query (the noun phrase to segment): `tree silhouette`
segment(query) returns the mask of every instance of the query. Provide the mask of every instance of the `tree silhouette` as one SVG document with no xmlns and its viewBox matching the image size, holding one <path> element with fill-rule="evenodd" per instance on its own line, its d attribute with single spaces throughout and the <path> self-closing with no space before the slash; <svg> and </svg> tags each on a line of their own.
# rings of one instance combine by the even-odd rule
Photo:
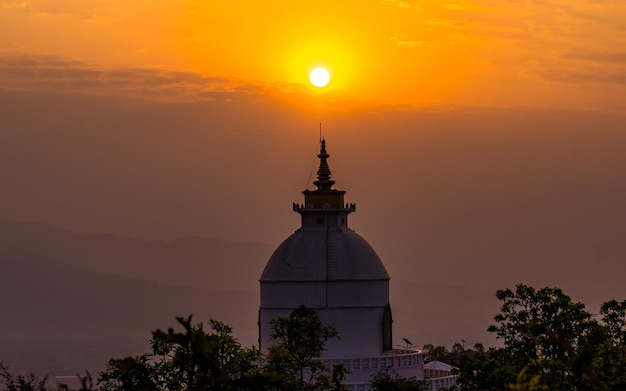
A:
<svg viewBox="0 0 626 391">
<path fill-rule="evenodd" d="M 373 377 L 371 385 L 374 391 L 426 391 L 430 389 L 429 383 L 423 380 L 419 380 L 415 377 L 409 378 L 404 378 L 396 374 L 391 374 L 386 371 L 381 371 Z"/>
<path fill-rule="evenodd" d="M 544 390 L 548 391 L 575 390 L 587 391 L 626 390 L 626 375 L 623 370 L 626 366 L 626 301 L 620 303 L 614 300 L 604 303 L 600 312 L 601 320 L 597 321 L 585 308 L 583 304 L 574 302 L 558 288 L 535 288 L 520 284 L 514 289 L 497 290 L 496 297 L 502 302 L 501 310 L 494 318 L 496 324 L 489 327 L 489 331 L 495 333 L 504 343 L 503 348 L 478 349 L 475 354 L 462 356 L 457 364 L 459 375 L 458 383 L 460 391 L 488 391 L 508 388 L 512 390 Z"/>
<path fill-rule="evenodd" d="M 178 332 L 171 328 L 166 331 L 154 330 L 151 342 L 153 350 L 152 354 L 118 360 L 110 360 L 107 369 L 101 373 L 98 383 L 107 391 L 116 391 L 139 390 L 143 391 L 168 390 L 203 391 L 208 390 L 224 391 L 268 389 L 284 389 L 285 380 L 273 372 L 267 371 L 259 365 L 260 354 L 257 348 L 244 348 L 232 335 L 232 328 L 217 320 L 209 320 L 210 330 L 205 332 L 202 323 L 193 324 L 191 315 L 186 318 L 176 317 L 184 331 Z"/>
<path fill-rule="evenodd" d="M 37 377 L 34 373 L 31 372 L 26 375 L 14 375 L 9 371 L 9 367 L 0 362 L 0 376 L 3 380 L 6 391 L 46 391 L 47 376 L 42 378 Z"/>
<path fill-rule="evenodd" d="M 327 390 L 344 388 L 343 379 L 348 370 L 342 365 L 336 365 L 330 370 L 319 357 L 324 350 L 326 342 L 330 339 L 339 337 L 338 331 L 334 326 L 322 324 L 314 312 L 302 306 L 290 316 L 276 318 L 270 322 L 273 330 L 272 338 L 278 342 L 270 347 L 267 359 L 267 369 L 279 371 L 285 375 L 290 385 L 290 389 L 301 390 L 311 390 L 316 389 Z"/>
</svg>

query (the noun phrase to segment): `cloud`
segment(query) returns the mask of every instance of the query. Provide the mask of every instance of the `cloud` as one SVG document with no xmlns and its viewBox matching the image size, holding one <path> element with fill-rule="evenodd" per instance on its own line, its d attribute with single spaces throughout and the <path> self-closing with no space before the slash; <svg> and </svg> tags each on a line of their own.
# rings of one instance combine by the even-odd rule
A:
<svg viewBox="0 0 626 391">
<path fill-rule="evenodd" d="M 29 2 L 21 1 L 0 1 L 0 8 L 2 9 L 19 10 L 24 10 L 30 8 L 31 6 Z"/>
<path fill-rule="evenodd" d="M 600 63 L 615 64 L 622 65 L 626 65 L 626 52 L 612 52 L 610 53 L 569 53 L 562 55 L 562 58 L 567 59 L 579 60 Z"/>
<path fill-rule="evenodd" d="M 85 62 L 60 57 L 14 54 L 0 56 L 0 92 L 25 92 L 84 95 L 95 97 L 119 97 L 168 103 L 243 102 L 253 105 L 275 102 L 299 109 L 316 110 L 323 108 L 326 112 L 375 110 L 388 110 L 390 106 L 379 103 L 363 101 L 345 93 L 328 91 L 321 97 L 311 93 L 309 85 L 286 82 L 266 82 L 255 80 L 205 76 L 199 73 L 152 68 L 99 68 Z"/>
<path fill-rule="evenodd" d="M 26 1 L 4 1 L 0 0 L 0 8 L 26 11 L 35 15 L 65 15 L 77 17 L 83 19 L 94 19 L 100 12 L 95 8 L 99 5 L 104 5 L 105 3 L 101 1 L 95 0 L 87 2 L 70 2 L 66 1 L 46 2 L 39 1 L 34 3 Z"/>
<path fill-rule="evenodd" d="M 559 56 L 561 66 L 548 68 L 538 72 L 543 78 L 550 80 L 568 83 L 585 84 L 606 84 L 620 86 L 626 85 L 626 52 L 620 51 L 582 51 L 568 50 Z"/>
<path fill-rule="evenodd" d="M 192 72 L 171 71 L 159 69 L 136 68 L 98 69 L 83 62 L 50 56 L 14 55 L 0 57 L 0 89 L 7 91 L 41 91 L 75 93 L 100 96 L 105 95 L 115 95 L 154 100 L 185 102 L 196 101 L 209 101 L 220 99 L 229 94 L 245 94 L 250 92 L 250 88 L 244 82 L 225 78 L 208 77 Z"/>
<path fill-rule="evenodd" d="M 554 81 L 570 83 L 597 83 L 619 85 L 626 85 L 626 71 L 620 72 L 612 72 L 602 71 L 594 72 L 567 72 L 551 70 L 542 72 L 541 76 L 546 79 Z"/>
<path fill-rule="evenodd" d="M 405 40 L 395 36 L 394 36 L 389 39 L 393 42 L 395 42 L 396 46 L 400 47 L 404 47 L 413 48 L 421 46 L 424 42 L 425 41 L 419 40 Z"/>
<path fill-rule="evenodd" d="M 409 1 L 403 0 L 382 0 L 382 3 L 385 4 L 391 4 L 401 8 L 409 8 L 411 7 L 411 3 Z"/>
<path fill-rule="evenodd" d="M 432 18 L 426 21 L 426 23 L 430 25 L 439 26 L 458 29 L 461 28 L 465 27 L 468 23 L 463 21 L 443 18 Z"/>
</svg>

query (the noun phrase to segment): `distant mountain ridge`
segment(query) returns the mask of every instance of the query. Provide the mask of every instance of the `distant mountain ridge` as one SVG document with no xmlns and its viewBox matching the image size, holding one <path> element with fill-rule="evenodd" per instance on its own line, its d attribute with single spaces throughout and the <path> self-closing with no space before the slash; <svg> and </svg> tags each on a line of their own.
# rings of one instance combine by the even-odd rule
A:
<svg viewBox="0 0 626 391">
<path fill-rule="evenodd" d="M 198 321 L 207 321 L 213 317 L 233 326 L 235 335 L 244 345 L 256 344 L 259 297 L 258 278 L 273 249 L 270 245 L 229 242 L 199 237 L 186 237 L 170 241 L 148 241 L 105 234 L 76 234 L 44 223 L 0 221 L 0 296 L 3 300 L 0 322 L 0 359 L 16 369 L 52 372 L 102 368 L 111 355 L 138 354 L 137 346 L 144 346 L 155 328 L 176 327 L 175 316 L 193 314 Z M 394 340 L 407 337 L 419 346 L 428 343 L 451 345 L 461 339 L 491 343 L 484 330 L 497 309 L 493 293 L 467 287 L 447 286 L 404 280 L 391 276 L 391 301 L 394 319 Z"/>
<path fill-rule="evenodd" d="M 238 338 L 248 346 L 256 341 L 256 314 L 258 310 L 258 288 L 256 282 L 261 271 L 254 270 L 253 264 L 264 265 L 269 246 L 231 243 L 195 237 L 184 238 L 170 242 L 144 241 L 108 235 L 79 235 L 42 223 L 0 222 L 0 297 L 2 301 L 2 312 L 0 316 L 0 359 L 17 371 L 31 370 L 41 373 L 67 371 L 71 374 L 87 369 L 100 370 L 112 355 L 134 355 L 144 351 L 153 329 L 176 327 L 175 317 L 193 314 L 196 320 L 205 322 L 212 318 L 221 320 L 233 327 Z"/>
<path fill-rule="evenodd" d="M 81 270 L 72 266 L 39 256 L 2 252 L 0 256 L 0 294 L 3 298 L 3 319 L 0 323 L 0 330 L 4 336 L 11 335 L 18 337 L 71 335 L 78 336 L 94 336 L 143 335 L 147 337 L 152 329 L 172 324 L 176 315 L 196 314 L 199 319 L 218 318 L 240 325 L 245 324 L 254 319 L 255 292 L 242 290 L 222 290 L 175 286 L 137 279 Z"/>
<path fill-rule="evenodd" d="M 0 221 L 0 250 L 18 253 L 25 251 L 29 254 L 38 254 L 86 270 L 159 282 L 171 285 L 190 286 L 215 289 L 233 289 L 258 290 L 257 281 L 267 260 L 273 251 L 272 246 L 264 244 L 238 243 L 195 236 L 188 236 L 169 241 L 155 240 L 149 241 L 106 234 L 78 234 L 39 222 L 18 222 Z"/>
</svg>

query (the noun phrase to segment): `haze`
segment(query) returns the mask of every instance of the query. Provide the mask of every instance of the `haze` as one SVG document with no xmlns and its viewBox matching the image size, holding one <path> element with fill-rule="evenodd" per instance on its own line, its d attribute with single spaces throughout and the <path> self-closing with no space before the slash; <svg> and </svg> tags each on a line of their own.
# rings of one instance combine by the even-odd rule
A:
<svg viewBox="0 0 626 391">
<path fill-rule="evenodd" d="M 40 221 L 80 235 L 103 233 L 145 240 L 198 236 L 262 245 L 258 262 L 241 275 L 227 274 L 237 288 L 258 294 L 258 276 L 271 250 L 299 226 L 299 216 L 291 211 L 292 202 L 302 202 L 302 189 L 311 188 L 321 122 L 336 188 L 347 191 L 346 200 L 358 204 L 349 225 L 370 242 L 390 272 L 397 338 L 407 335 L 420 343 L 450 344 L 461 339 L 490 339 L 484 332 L 497 308 L 493 292 L 520 282 L 540 286 L 557 286 L 595 310 L 603 300 L 626 298 L 623 281 L 625 273 L 626 169 L 626 8 L 617 1 L 477 1 L 427 2 L 386 0 L 367 2 L 319 1 L 315 5 L 282 1 L 271 3 L 216 1 L 147 2 L 149 1 L 0 1 L 0 221 Z M 258 296 L 231 296 L 230 306 L 250 308 L 250 328 L 241 332 L 245 342 L 254 342 Z M 332 84 L 318 90 L 307 81 L 310 69 L 323 64 L 332 72 Z M 200 313 L 203 320 L 230 316 L 227 310 L 188 306 L 183 309 Z M 479 297 L 464 309 L 454 305 L 471 291 Z M 180 278 L 170 284 L 199 287 L 200 282 Z M 150 278 L 166 285 L 167 270 Z M 20 296 L 11 296 L 12 309 L 20 308 Z M 45 270 L 32 266 L 33 276 Z M 206 258 L 211 267 L 221 260 Z"/>
</svg>

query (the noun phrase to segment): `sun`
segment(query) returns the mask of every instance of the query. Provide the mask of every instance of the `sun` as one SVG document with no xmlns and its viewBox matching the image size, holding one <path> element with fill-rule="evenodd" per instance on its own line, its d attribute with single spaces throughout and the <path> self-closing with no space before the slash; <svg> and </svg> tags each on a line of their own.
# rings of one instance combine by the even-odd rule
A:
<svg viewBox="0 0 626 391">
<path fill-rule="evenodd" d="M 311 83 L 316 87 L 320 88 L 325 86 L 329 83 L 330 79 L 330 74 L 326 69 L 321 67 L 317 67 L 310 72 L 309 77 Z"/>
</svg>

